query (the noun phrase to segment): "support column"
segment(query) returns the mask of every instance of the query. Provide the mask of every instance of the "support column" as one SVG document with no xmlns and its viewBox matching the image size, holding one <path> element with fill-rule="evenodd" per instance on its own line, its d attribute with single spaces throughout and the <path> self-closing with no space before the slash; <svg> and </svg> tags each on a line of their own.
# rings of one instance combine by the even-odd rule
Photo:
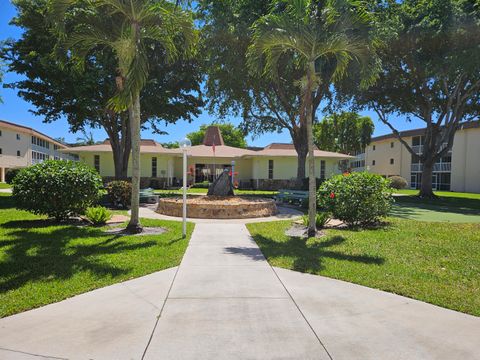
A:
<svg viewBox="0 0 480 360">
<path fill-rule="evenodd" d="M 4 183 L 5 181 L 5 168 L 0 168 L 0 182 Z"/>
</svg>

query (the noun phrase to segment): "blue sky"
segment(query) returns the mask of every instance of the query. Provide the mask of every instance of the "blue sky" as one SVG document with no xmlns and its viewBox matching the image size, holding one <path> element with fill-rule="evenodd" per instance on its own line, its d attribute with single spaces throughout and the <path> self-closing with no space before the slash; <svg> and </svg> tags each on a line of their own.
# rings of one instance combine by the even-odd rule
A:
<svg viewBox="0 0 480 360">
<path fill-rule="evenodd" d="M 29 110 L 34 109 L 31 104 L 18 97 L 16 91 L 9 89 L 0 88 L 0 95 L 3 99 L 3 104 L 0 104 L 0 119 L 31 127 L 52 137 L 64 137 L 67 142 L 74 142 L 82 134 L 74 134 L 69 132 L 69 128 L 65 119 L 60 120 L 53 123 L 43 123 L 43 118 L 33 115 Z M 165 142 L 176 141 L 184 137 L 187 133 L 197 130 L 200 125 L 214 122 L 216 117 L 210 115 L 205 111 L 191 123 L 180 121 L 163 129 L 169 133 L 169 135 L 162 135 L 152 134 L 150 130 L 146 130 L 142 132 L 142 138 L 152 138 L 159 142 Z M 0 0 L 0 40 L 8 38 L 17 38 L 21 36 L 22 30 L 16 27 L 8 25 L 11 18 L 15 16 L 16 12 L 14 7 L 9 0 Z M 269 133 L 253 139 L 250 136 L 246 138 L 249 145 L 264 146 L 273 142 L 292 142 L 288 132 L 284 132 L 280 134 L 276 133 Z M 377 116 L 372 112 L 366 111 L 362 113 L 371 117 L 375 123 L 375 136 L 389 133 L 389 129 L 384 125 L 379 122 Z M 418 120 L 408 122 L 403 118 L 395 119 L 395 124 L 399 130 L 415 128 L 422 126 L 422 122 Z M 15 82 L 21 77 L 14 73 L 6 73 L 4 77 L 4 83 Z M 93 133 L 96 140 L 104 140 L 107 136 L 102 129 L 93 129 Z M 232 117 L 229 121 L 236 124 L 240 123 L 240 119 Z"/>
</svg>

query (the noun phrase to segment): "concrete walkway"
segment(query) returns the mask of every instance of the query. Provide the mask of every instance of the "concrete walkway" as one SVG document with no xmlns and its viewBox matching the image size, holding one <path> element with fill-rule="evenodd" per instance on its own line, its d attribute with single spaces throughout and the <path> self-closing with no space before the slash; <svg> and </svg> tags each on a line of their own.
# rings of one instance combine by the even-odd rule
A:
<svg viewBox="0 0 480 360">
<path fill-rule="evenodd" d="M 182 262 L 179 267 L 87 293 L 62 302 L 0 320 L 0 360 L 52 358 L 88 359 L 346 359 L 477 359 L 480 352 L 480 318 L 470 316 L 392 294 L 336 280 L 270 267 L 243 224 L 198 223 Z"/>
</svg>

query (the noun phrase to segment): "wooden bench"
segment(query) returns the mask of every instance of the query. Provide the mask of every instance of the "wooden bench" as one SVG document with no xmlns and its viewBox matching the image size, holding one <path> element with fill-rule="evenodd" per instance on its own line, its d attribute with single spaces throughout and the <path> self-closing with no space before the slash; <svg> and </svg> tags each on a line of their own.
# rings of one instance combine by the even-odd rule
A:
<svg viewBox="0 0 480 360">
<path fill-rule="evenodd" d="M 307 191 L 296 190 L 280 189 L 277 194 L 275 198 L 276 201 L 281 202 L 293 202 L 298 203 L 302 205 L 307 201 L 308 201 L 309 196 Z"/>
<path fill-rule="evenodd" d="M 147 203 L 152 204 L 158 202 L 158 195 L 155 194 L 153 189 L 151 188 L 147 188 L 145 189 L 141 189 L 139 195 L 140 193 L 140 203 Z"/>
</svg>

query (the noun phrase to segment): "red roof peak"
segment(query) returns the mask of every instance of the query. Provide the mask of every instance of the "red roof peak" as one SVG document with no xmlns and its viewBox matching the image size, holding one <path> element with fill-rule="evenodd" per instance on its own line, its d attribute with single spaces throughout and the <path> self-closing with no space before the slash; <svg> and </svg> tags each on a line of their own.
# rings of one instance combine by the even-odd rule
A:
<svg viewBox="0 0 480 360">
<path fill-rule="evenodd" d="M 220 128 L 217 126 L 209 126 L 206 130 L 203 142 L 203 144 L 207 146 L 212 146 L 214 143 L 216 146 L 220 146 L 225 145 L 224 142 L 221 132 Z"/>
</svg>

